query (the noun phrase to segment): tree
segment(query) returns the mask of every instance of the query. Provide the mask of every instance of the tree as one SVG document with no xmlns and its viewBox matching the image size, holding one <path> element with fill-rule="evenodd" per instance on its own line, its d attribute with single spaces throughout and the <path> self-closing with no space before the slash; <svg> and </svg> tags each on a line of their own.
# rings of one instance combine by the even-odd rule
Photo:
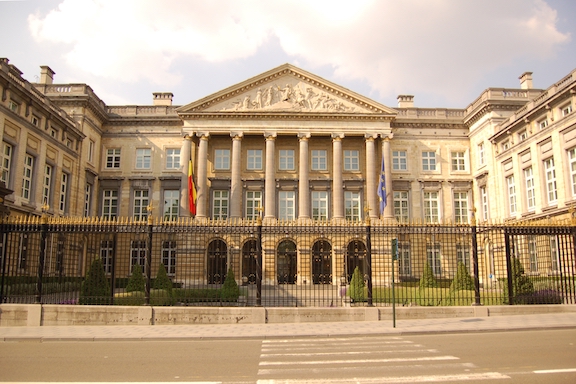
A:
<svg viewBox="0 0 576 384">
<path fill-rule="evenodd" d="M 110 304 L 111 301 L 109 284 L 105 275 L 104 269 L 100 258 L 96 258 L 92 263 L 87 275 L 81 286 L 79 304 L 96 304 L 103 305 Z"/>
<path fill-rule="evenodd" d="M 474 281 L 464 263 L 459 262 L 457 268 L 457 273 L 450 286 L 450 291 L 469 290 L 475 290 Z"/>
<path fill-rule="evenodd" d="M 436 279 L 429 264 L 430 263 L 425 262 L 424 267 L 423 273 L 419 282 L 419 287 L 420 289 L 429 288 L 437 288 L 438 284 Z"/>
<path fill-rule="evenodd" d="M 133 292 L 137 291 L 144 292 L 145 290 L 145 282 L 141 267 L 139 264 L 135 264 L 132 269 L 132 273 L 129 280 L 126 288 L 126 292 Z"/>
<path fill-rule="evenodd" d="M 173 285 L 167 274 L 166 268 L 165 267 L 163 263 L 160 263 L 160 264 L 155 281 L 154 279 L 153 289 L 164 290 L 165 290 L 170 293 L 172 292 Z"/>
<path fill-rule="evenodd" d="M 232 268 L 230 268 L 227 274 L 223 285 L 221 289 L 220 296 L 223 301 L 236 301 L 240 295 L 240 290 L 233 273 Z"/>
<path fill-rule="evenodd" d="M 353 273 L 350 284 L 350 299 L 354 302 L 361 302 L 365 301 L 365 283 L 362 275 L 360 271 L 358 266 L 356 266 Z"/>
</svg>

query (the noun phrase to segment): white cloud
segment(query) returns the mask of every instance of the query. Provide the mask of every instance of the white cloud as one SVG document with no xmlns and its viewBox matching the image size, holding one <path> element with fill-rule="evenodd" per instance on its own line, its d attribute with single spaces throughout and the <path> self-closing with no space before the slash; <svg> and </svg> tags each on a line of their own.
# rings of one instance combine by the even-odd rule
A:
<svg viewBox="0 0 576 384">
<path fill-rule="evenodd" d="M 382 96 L 410 93 L 431 92 L 459 97 L 468 90 L 465 84 L 472 84 L 482 75 L 520 58 L 545 58 L 553 55 L 559 46 L 571 38 L 556 29 L 556 12 L 541 0 L 490 0 L 471 2 L 445 0 L 427 1 L 341 0 L 245 1 L 129 0 L 64 0 L 58 8 L 45 15 L 29 15 L 29 26 L 35 39 L 69 46 L 65 58 L 69 64 L 95 75 L 126 82 L 145 80 L 157 85 L 171 87 L 181 80 L 181 74 L 174 73 L 171 67 L 175 59 L 189 58 L 211 62 L 222 62 L 256 56 L 259 48 L 274 35 L 284 50 L 296 60 L 314 67 L 333 66 L 336 78 L 366 81 Z"/>
</svg>

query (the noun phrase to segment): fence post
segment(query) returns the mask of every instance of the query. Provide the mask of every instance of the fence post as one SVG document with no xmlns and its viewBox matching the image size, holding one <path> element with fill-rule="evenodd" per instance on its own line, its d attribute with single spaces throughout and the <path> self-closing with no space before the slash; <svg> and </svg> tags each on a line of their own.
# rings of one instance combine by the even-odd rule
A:
<svg viewBox="0 0 576 384">
<path fill-rule="evenodd" d="M 504 231 L 506 259 L 507 275 L 508 297 L 509 305 L 513 305 L 513 280 L 512 282 L 513 275 L 511 257 L 511 249 L 509 229 L 505 227 Z"/>
<path fill-rule="evenodd" d="M 48 230 L 48 218 L 44 213 L 41 219 L 41 236 L 40 247 L 38 268 L 36 290 L 36 303 L 41 303 L 42 295 L 42 285 L 43 273 L 45 262 L 46 242 Z"/>
<path fill-rule="evenodd" d="M 366 253 L 367 275 L 367 306 L 373 306 L 373 301 L 372 270 L 371 245 L 371 225 L 370 216 L 366 215 Z"/>
<path fill-rule="evenodd" d="M 150 305 L 151 278 L 151 267 L 152 251 L 153 229 L 153 219 L 151 215 L 152 208 L 150 204 L 147 208 L 148 212 L 148 244 L 146 256 L 146 260 L 145 273 L 146 277 L 145 290 L 145 304 Z"/>
<path fill-rule="evenodd" d="M 480 296 L 479 271 L 478 255 L 477 232 L 476 220 L 474 216 L 472 218 L 471 234 L 472 236 L 472 254 L 473 266 L 474 280 L 475 300 L 474 305 L 481 305 Z"/>
<path fill-rule="evenodd" d="M 6 228 L 7 225 L 3 222 L 3 217 L 0 220 L 0 241 L 1 249 L 0 258 L 2 261 L 2 267 L 1 265 L 2 270 L 0 280 L 0 304 L 4 303 L 4 285 L 6 272 L 7 256 L 6 247 L 7 243 L 5 234 L 7 233 Z"/>
<path fill-rule="evenodd" d="M 256 269 L 256 306 L 262 306 L 262 248 L 263 250 L 262 243 L 262 219 L 260 214 L 257 220 L 257 246 Z"/>
</svg>

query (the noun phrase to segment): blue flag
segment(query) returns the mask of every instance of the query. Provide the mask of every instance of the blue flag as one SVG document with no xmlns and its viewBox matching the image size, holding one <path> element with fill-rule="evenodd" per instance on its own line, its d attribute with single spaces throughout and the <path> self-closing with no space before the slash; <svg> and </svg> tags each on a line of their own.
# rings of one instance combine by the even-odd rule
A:
<svg viewBox="0 0 576 384">
<path fill-rule="evenodd" d="M 384 209 L 386 207 L 387 203 L 387 194 L 385 176 L 385 168 L 384 157 L 382 157 L 381 170 L 379 179 L 378 192 L 379 199 L 380 203 L 380 215 L 383 215 Z"/>
</svg>

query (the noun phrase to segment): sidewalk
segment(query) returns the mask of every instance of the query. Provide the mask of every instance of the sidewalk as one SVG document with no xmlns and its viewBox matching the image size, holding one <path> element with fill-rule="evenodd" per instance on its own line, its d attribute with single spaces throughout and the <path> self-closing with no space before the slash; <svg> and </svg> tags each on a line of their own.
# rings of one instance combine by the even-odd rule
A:
<svg viewBox="0 0 576 384">
<path fill-rule="evenodd" d="M 49 326 L 27 327 L 0 327 L 0 342 L 36 341 L 38 342 L 63 341 L 173 341 L 177 340 L 262 338 L 323 337 L 366 335 L 391 335 L 510 331 L 563 329 L 570 328 L 576 329 L 576 312 L 561 313 L 464 318 L 423 319 L 411 320 L 397 320 L 394 328 L 391 320 L 353 322 L 330 322 L 266 324 L 225 324 L 203 325 L 177 325 L 91 326 Z"/>
</svg>

